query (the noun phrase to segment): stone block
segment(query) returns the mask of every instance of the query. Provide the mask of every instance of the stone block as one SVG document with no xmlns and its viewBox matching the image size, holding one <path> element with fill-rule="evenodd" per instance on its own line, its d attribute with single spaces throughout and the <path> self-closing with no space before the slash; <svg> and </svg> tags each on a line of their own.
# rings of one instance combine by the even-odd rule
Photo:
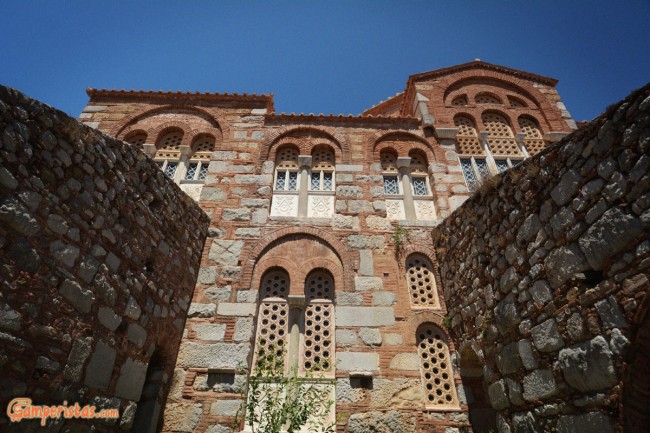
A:
<svg viewBox="0 0 650 433">
<path fill-rule="evenodd" d="M 76 281 L 66 279 L 61 285 L 59 291 L 77 310 L 83 313 L 89 313 L 95 300 L 95 296 L 93 292 L 80 286 Z"/>
<path fill-rule="evenodd" d="M 241 201 L 241 206 L 251 208 L 268 208 L 270 205 L 270 200 L 268 199 L 252 198 L 242 198 Z"/>
<path fill-rule="evenodd" d="M 531 412 L 513 413 L 512 419 L 513 421 L 514 433 L 542 433 L 543 431 L 540 427 L 535 416 Z M 502 433 L 501 428 L 498 432 Z"/>
<path fill-rule="evenodd" d="M 217 315 L 222 316 L 254 316 L 256 311 L 256 303 L 227 303 L 223 302 L 218 305 L 217 310 Z"/>
<path fill-rule="evenodd" d="M 237 302 L 246 303 L 257 303 L 258 291 L 254 290 L 241 290 L 237 292 Z"/>
<path fill-rule="evenodd" d="M 216 240 L 215 238 L 212 242 L 208 258 L 216 265 L 237 265 L 241 251 L 244 245 L 244 242 L 240 240 Z"/>
<path fill-rule="evenodd" d="M 529 292 L 534 300 L 541 305 L 544 305 L 552 300 L 552 294 L 550 286 L 546 280 L 537 280 L 529 290 Z"/>
<path fill-rule="evenodd" d="M 195 431 L 202 414 L 202 404 L 198 403 L 168 403 L 165 407 L 163 422 L 163 431 L 170 431 L 188 433 Z"/>
<path fill-rule="evenodd" d="M 584 392 L 603 390 L 607 390 L 619 382 L 612 359 L 612 354 L 610 348 L 603 336 L 598 336 L 589 341 L 565 348 L 560 351 L 558 359 L 561 368 L 566 382 L 572 387 Z"/>
<path fill-rule="evenodd" d="M 337 365 L 337 370 L 342 371 L 375 371 L 379 370 L 379 353 L 357 352 L 336 352 Z"/>
<path fill-rule="evenodd" d="M 210 287 L 205 290 L 204 293 L 211 300 L 215 302 L 225 302 L 229 301 L 232 293 L 232 287 L 229 285 L 221 287 Z"/>
<path fill-rule="evenodd" d="M 361 187 L 357 186 L 349 186 L 336 186 L 336 196 L 344 198 L 359 198 L 363 196 L 363 191 Z"/>
<path fill-rule="evenodd" d="M 360 249 L 380 249 L 384 247 L 384 236 L 380 235 L 350 235 L 348 238 L 348 244 L 351 248 Z"/>
<path fill-rule="evenodd" d="M 510 406 L 509 400 L 506 393 L 506 388 L 504 380 L 500 380 L 488 386 L 488 395 L 491 406 L 496 410 L 501 410 L 506 408 Z"/>
<path fill-rule="evenodd" d="M 420 371 L 420 359 L 418 355 L 414 353 L 399 353 L 392 358 L 388 367 L 393 370 Z"/>
<path fill-rule="evenodd" d="M 520 227 L 517 236 L 517 241 L 520 243 L 529 242 L 534 239 L 542 226 L 538 214 L 530 214 L 524 221 Z"/>
<path fill-rule="evenodd" d="M 197 339 L 207 341 L 221 341 L 224 339 L 226 328 L 226 324 L 199 323 L 196 323 L 191 326 L 194 332 Z"/>
<path fill-rule="evenodd" d="M 623 328 L 627 326 L 627 322 L 621 310 L 615 297 L 612 295 L 607 298 L 596 302 L 595 306 L 603 325 L 606 329 L 617 328 Z"/>
<path fill-rule="evenodd" d="M 551 318 L 531 329 L 532 338 L 536 348 L 541 352 L 552 352 L 557 350 L 564 346 L 564 341 L 558 330 L 555 320 Z"/>
<path fill-rule="evenodd" d="M 348 211 L 351 213 L 372 213 L 374 210 L 372 203 L 366 200 L 348 200 Z"/>
<path fill-rule="evenodd" d="M 137 302 L 135 298 L 131 296 L 129 299 L 125 308 L 124 315 L 134 320 L 138 320 L 141 314 L 141 309 Z"/>
<path fill-rule="evenodd" d="M 558 394 L 559 391 L 552 371 L 539 369 L 532 372 L 525 376 L 523 382 L 524 393 L 523 394 L 525 400 L 530 402 L 535 401 L 538 399 L 544 399 L 552 397 Z"/>
<path fill-rule="evenodd" d="M 128 358 L 122 366 L 120 370 L 120 374 L 116 386 L 115 395 L 118 397 L 134 401 L 138 401 L 140 398 L 143 386 L 146 378 L 147 364 Z"/>
<path fill-rule="evenodd" d="M 234 417 L 237 413 L 242 405 L 243 401 L 241 400 L 220 400 L 211 404 L 210 415 L 217 416 L 229 416 Z"/>
<path fill-rule="evenodd" d="M 582 178 L 578 172 L 574 169 L 570 169 L 562 176 L 558 184 L 551 190 L 551 196 L 557 205 L 562 206 L 568 203 L 578 192 Z"/>
<path fill-rule="evenodd" d="M 187 341 L 181 344 L 178 356 L 177 366 L 185 368 L 236 368 L 240 364 L 246 364 L 250 347 L 250 343 L 209 343 L 205 344 L 201 343 Z"/>
<path fill-rule="evenodd" d="M 384 335 L 384 342 L 388 345 L 395 346 L 404 344 L 403 343 L 403 336 L 400 334 L 392 333 L 388 333 Z"/>
<path fill-rule="evenodd" d="M 121 322 L 123 317 L 118 316 L 114 311 L 114 310 L 108 307 L 101 307 L 98 311 L 98 318 L 100 323 L 110 330 L 115 331 Z"/>
<path fill-rule="evenodd" d="M 518 342 L 518 352 L 524 366 L 527 370 L 533 370 L 539 368 L 539 362 L 533 350 L 531 341 L 527 339 L 523 339 Z"/>
<path fill-rule="evenodd" d="M 496 365 L 500 372 L 504 375 L 515 373 L 521 370 L 523 366 L 522 361 L 519 355 L 519 346 L 518 342 L 514 342 L 505 346 L 496 356 Z"/>
<path fill-rule="evenodd" d="M 127 334 L 128 340 L 136 345 L 137 347 L 142 348 L 147 338 L 147 332 L 143 327 L 136 323 L 130 323 L 127 329 Z"/>
<path fill-rule="evenodd" d="M 501 334 L 505 334 L 514 329 L 522 321 L 516 305 L 513 294 L 510 294 L 498 304 L 495 309 L 495 324 Z"/>
<path fill-rule="evenodd" d="M 383 230 L 388 231 L 392 229 L 392 226 L 390 222 L 387 218 L 380 217 L 375 215 L 371 215 L 366 218 L 366 225 L 369 229 L 374 230 Z"/>
<path fill-rule="evenodd" d="M 372 298 L 373 306 L 393 306 L 396 302 L 396 295 L 391 292 L 372 292 Z"/>
<path fill-rule="evenodd" d="M 374 266 L 373 255 L 372 250 L 360 250 L 360 261 L 359 276 L 374 276 Z"/>
<path fill-rule="evenodd" d="M 357 335 L 354 330 L 344 329 L 336 329 L 336 342 L 337 346 L 353 346 L 357 344 Z"/>
<path fill-rule="evenodd" d="M 370 328 L 361 328 L 359 332 L 359 336 L 363 343 L 369 346 L 377 346 L 381 345 L 382 341 L 381 333 L 379 330 Z"/>
<path fill-rule="evenodd" d="M 253 318 L 242 317 L 237 319 L 235 326 L 233 337 L 233 341 L 250 341 L 253 334 L 254 327 Z"/>
<path fill-rule="evenodd" d="M 590 268 L 587 260 L 577 244 L 574 243 L 567 246 L 559 247 L 550 252 L 544 261 L 544 265 L 552 287 L 556 288 L 579 275 Z"/>
<path fill-rule="evenodd" d="M 368 307 L 346 306 L 336 308 L 336 324 L 341 327 L 352 326 L 365 326 L 369 327 L 390 326 L 394 325 L 395 321 L 394 310 L 392 307 Z"/>
<path fill-rule="evenodd" d="M 415 418 L 409 414 L 400 412 L 394 410 L 390 410 L 386 412 L 375 411 L 363 413 L 355 413 L 349 417 L 347 433 L 413 433 L 416 431 Z"/>
<path fill-rule="evenodd" d="M 83 367 L 85 362 L 91 354 L 92 337 L 80 337 L 75 339 L 70 352 L 68 358 L 64 371 L 64 378 L 69 381 L 73 382 L 77 382 L 82 379 L 83 371 Z"/>
<path fill-rule="evenodd" d="M 240 228 L 235 230 L 235 236 L 242 238 L 253 238 L 260 237 L 261 233 L 261 229 L 257 228 Z"/>
<path fill-rule="evenodd" d="M 110 383 L 116 358 L 116 350 L 101 341 L 98 341 L 85 371 L 85 377 L 84 384 L 89 387 L 96 388 L 106 391 Z"/>
<path fill-rule="evenodd" d="M 576 415 L 561 415 L 558 420 L 556 427 L 557 433 L 573 433 L 578 432 L 601 433 L 614 433 L 614 429 L 612 426 L 612 421 L 617 425 L 617 420 L 611 420 L 608 416 L 601 412 L 591 412 L 586 414 Z"/>
<path fill-rule="evenodd" d="M 363 304 L 363 296 L 361 293 L 345 292 L 337 292 L 336 295 L 336 306 L 359 306 Z"/>
<path fill-rule="evenodd" d="M 199 270 L 197 281 L 200 284 L 215 284 L 217 275 L 216 267 L 212 266 L 203 266 Z"/>
<path fill-rule="evenodd" d="M 188 314 L 188 318 L 197 317 L 205 318 L 209 318 L 214 317 L 216 310 L 216 304 L 206 304 L 192 303 L 189 308 Z"/>
<path fill-rule="evenodd" d="M 239 208 L 237 209 L 224 209 L 222 216 L 223 221 L 251 221 L 251 212 L 249 208 Z"/>
<path fill-rule="evenodd" d="M 383 290 L 383 280 L 379 277 L 355 277 L 355 291 L 379 290 Z"/>
</svg>

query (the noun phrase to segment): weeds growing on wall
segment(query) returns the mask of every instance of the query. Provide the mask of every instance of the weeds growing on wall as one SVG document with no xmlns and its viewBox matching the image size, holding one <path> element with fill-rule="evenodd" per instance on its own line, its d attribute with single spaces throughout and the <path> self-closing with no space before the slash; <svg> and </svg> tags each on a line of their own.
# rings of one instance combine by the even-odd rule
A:
<svg viewBox="0 0 650 433">
<path fill-rule="evenodd" d="M 394 245 L 394 254 L 397 259 L 400 254 L 404 244 L 408 241 L 409 235 L 409 230 L 399 225 L 393 227 L 393 232 L 391 236 L 391 240 Z"/>
<path fill-rule="evenodd" d="M 333 385 L 330 380 L 315 376 L 316 366 L 299 378 L 296 365 L 286 374 L 283 360 L 284 356 L 271 349 L 267 352 L 260 352 L 254 369 L 249 378 L 245 401 L 237 414 L 235 423 L 239 424 L 243 418 L 253 433 L 296 433 L 305 425 L 312 432 L 334 433 L 336 423 L 330 419 L 330 412 L 334 402 L 331 398 L 330 389 Z"/>
</svg>

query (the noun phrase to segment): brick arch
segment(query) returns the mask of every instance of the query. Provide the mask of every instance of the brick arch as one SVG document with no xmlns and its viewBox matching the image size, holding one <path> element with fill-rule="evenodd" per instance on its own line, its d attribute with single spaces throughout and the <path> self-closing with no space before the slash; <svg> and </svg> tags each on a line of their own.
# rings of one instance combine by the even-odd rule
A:
<svg viewBox="0 0 650 433">
<path fill-rule="evenodd" d="M 296 147 L 298 150 L 300 155 L 305 155 L 309 146 L 308 145 L 307 140 L 301 138 L 283 137 L 273 144 L 272 148 L 269 150 L 268 157 L 270 161 L 275 161 L 277 156 L 277 152 L 281 147 L 290 146 Z"/>
<path fill-rule="evenodd" d="M 334 148 L 337 155 L 342 163 L 349 163 L 351 158 L 349 145 L 343 134 L 330 127 L 299 126 L 297 127 L 283 127 L 273 131 L 261 145 L 260 158 L 260 163 L 271 159 L 271 153 L 273 146 L 274 148 L 278 141 L 284 138 L 291 138 L 291 134 L 298 132 L 314 132 L 323 134 L 335 144 Z M 293 141 L 302 140 L 306 143 L 305 148 L 301 147 L 301 152 L 311 150 L 311 145 L 310 140 L 297 137 Z M 317 142 L 323 139 L 319 137 L 313 141 Z M 303 154 L 310 154 L 308 152 Z"/>
<path fill-rule="evenodd" d="M 364 145 L 372 154 L 366 156 L 369 160 L 376 163 L 380 161 L 380 152 L 386 147 L 392 147 L 397 153 L 399 157 L 407 157 L 410 150 L 416 148 L 422 150 L 427 157 L 428 161 L 432 162 L 436 161 L 435 154 L 432 146 L 424 137 L 405 131 L 393 130 L 395 131 L 385 132 L 378 131 L 369 136 Z"/>
<path fill-rule="evenodd" d="M 151 141 L 150 140 L 152 136 L 150 129 L 144 128 L 142 125 L 134 124 L 124 128 L 120 133 L 120 137 L 116 136 L 116 138 L 122 141 L 125 141 L 126 136 L 131 133 L 137 131 L 142 131 L 147 134 L 147 141 Z"/>
<path fill-rule="evenodd" d="M 515 132 L 514 123 L 511 115 L 507 114 L 505 111 L 491 108 L 481 111 L 480 127 L 478 131 L 485 131 L 486 129 L 483 123 L 483 115 L 492 113 L 500 116 L 504 118 L 507 122 L 512 132 L 514 137 Z"/>
<path fill-rule="evenodd" d="M 302 263 L 296 275 L 297 280 L 299 278 L 302 284 L 304 285 L 307 277 L 312 271 L 319 269 L 324 269 L 331 273 L 334 280 L 335 288 L 335 292 L 337 287 L 343 286 L 344 274 L 343 275 L 342 263 L 338 265 L 330 260 L 316 257 Z"/>
<path fill-rule="evenodd" d="M 223 141 L 222 132 L 219 128 L 211 128 L 198 130 L 193 129 L 189 131 L 188 135 L 188 139 L 192 145 L 197 137 L 204 135 L 208 135 L 212 136 L 215 140 L 215 148 L 218 143 Z"/>
<path fill-rule="evenodd" d="M 155 115 L 170 110 L 179 109 L 194 111 L 206 115 L 215 123 L 214 128 L 219 129 L 222 136 L 228 136 L 229 130 L 228 123 L 223 115 L 218 109 L 212 108 L 200 108 L 192 105 L 176 104 L 172 104 L 161 106 L 149 104 L 142 107 L 127 116 L 123 119 L 117 122 L 109 132 L 110 135 L 117 137 L 126 128 L 134 124 L 146 116 Z"/>
<path fill-rule="evenodd" d="M 536 115 L 529 113 L 522 113 L 517 116 L 517 122 L 513 124 L 512 128 L 513 128 L 515 134 L 521 131 L 521 128 L 519 124 L 519 119 L 523 118 L 527 118 L 535 122 L 542 135 L 543 136 L 546 131 L 546 124 L 539 119 Z"/>
<path fill-rule="evenodd" d="M 452 122 L 455 118 L 460 117 L 465 117 L 470 119 L 474 124 L 475 130 L 476 128 L 478 132 L 478 125 L 476 117 L 472 114 L 467 112 L 462 111 L 464 112 L 459 112 L 453 115 Z"/>
<path fill-rule="evenodd" d="M 153 141 L 157 149 L 158 149 L 159 142 L 162 134 L 169 130 L 174 129 L 179 129 L 183 132 L 183 136 L 181 142 L 181 146 L 189 146 L 190 142 L 188 141 L 188 137 L 190 130 L 184 123 L 176 121 L 169 121 L 159 125 L 153 129 L 151 133 L 154 138 Z"/>
<path fill-rule="evenodd" d="M 354 270 L 358 268 L 358 255 L 353 256 L 352 252 L 331 233 L 314 227 L 286 227 L 272 232 L 266 235 L 255 244 L 250 246 L 245 254 L 246 259 L 243 263 L 243 268 L 240 280 L 240 287 L 251 287 L 252 279 L 253 275 L 256 270 L 256 263 L 262 258 L 264 254 L 273 243 L 287 236 L 298 235 L 315 238 L 325 243 L 336 255 L 340 260 L 343 272 L 341 291 L 353 290 L 354 286 Z"/>
<path fill-rule="evenodd" d="M 477 92 L 472 96 L 472 98 L 474 103 L 477 104 L 476 102 L 476 98 L 483 95 L 488 95 L 486 96 L 492 97 L 498 100 L 500 104 L 504 104 L 504 97 L 500 95 L 497 92 L 485 90 L 481 90 Z"/>
<path fill-rule="evenodd" d="M 455 344 L 449 332 L 444 324 L 445 313 L 441 310 L 411 310 L 411 313 L 407 319 L 405 324 L 403 337 L 404 339 L 404 345 L 411 346 L 415 346 L 417 342 L 416 334 L 419 327 L 429 323 L 438 326 L 442 331 L 447 339 L 450 351 L 455 351 Z"/>
<path fill-rule="evenodd" d="M 250 286 L 251 290 L 257 290 L 259 291 L 261 279 L 265 273 L 273 269 L 282 269 L 288 273 L 290 284 L 290 292 L 293 287 L 292 287 L 295 282 L 295 278 L 292 278 L 293 272 L 293 268 L 295 267 L 295 263 L 289 259 L 276 257 L 269 257 L 271 258 L 264 259 L 257 263 L 252 278 Z M 260 300 L 258 292 L 258 301 Z"/>
</svg>

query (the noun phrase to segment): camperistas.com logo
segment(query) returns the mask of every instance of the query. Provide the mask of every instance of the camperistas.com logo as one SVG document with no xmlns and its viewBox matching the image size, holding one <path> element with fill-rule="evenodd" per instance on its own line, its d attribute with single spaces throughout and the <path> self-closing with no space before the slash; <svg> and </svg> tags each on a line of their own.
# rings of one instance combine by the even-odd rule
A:
<svg viewBox="0 0 650 433">
<path fill-rule="evenodd" d="M 90 405 L 81 406 L 78 402 L 68 406 L 68 401 L 64 401 L 62 405 L 33 405 L 31 398 L 15 398 L 9 402 L 7 409 L 7 414 L 11 422 L 19 422 L 24 420 L 39 419 L 42 426 L 46 424 L 48 419 L 57 419 L 62 418 L 71 419 L 75 418 L 82 419 L 115 419 L 119 418 L 119 409 L 103 409 L 97 410 L 96 406 Z"/>
</svg>

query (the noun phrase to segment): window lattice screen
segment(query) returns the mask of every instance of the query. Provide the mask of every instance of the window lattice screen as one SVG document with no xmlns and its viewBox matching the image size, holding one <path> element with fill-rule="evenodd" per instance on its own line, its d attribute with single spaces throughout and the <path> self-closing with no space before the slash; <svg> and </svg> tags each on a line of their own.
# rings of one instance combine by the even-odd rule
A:
<svg viewBox="0 0 650 433">
<path fill-rule="evenodd" d="M 519 148 L 514 138 L 512 131 L 505 118 L 495 113 L 483 113 L 482 118 L 483 123 L 488 134 L 488 141 L 491 151 L 496 155 L 521 155 Z"/>
<path fill-rule="evenodd" d="M 305 292 L 306 301 L 310 301 L 316 299 L 324 299 L 332 301 L 334 297 L 334 285 L 332 276 L 326 271 L 317 270 L 309 274 L 306 285 Z"/>
<path fill-rule="evenodd" d="M 491 94 L 485 93 L 483 93 L 476 96 L 475 100 L 477 104 L 501 104 L 501 101 L 495 96 Z"/>
<path fill-rule="evenodd" d="M 334 152 L 328 148 L 320 147 L 312 151 L 312 170 L 330 170 L 334 169 Z"/>
<path fill-rule="evenodd" d="M 439 305 L 432 265 L 429 260 L 418 254 L 409 256 L 406 263 L 407 271 L 407 279 L 409 288 L 411 303 L 414 306 L 425 306 L 438 307 Z"/>
<path fill-rule="evenodd" d="M 135 131 L 130 133 L 125 137 L 125 141 L 141 149 L 143 148 L 143 144 L 145 144 L 147 137 L 147 133 L 143 131 Z"/>
<path fill-rule="evenodd" d="M 521 117 L 518 121 L 522 132 L 524 132 L 525 136 L 524 144 L 528 152 L 531 156 L 536 154 L 545 148 L 545 144 L 541 132 L 537 125 L 534 121 L 530 119 L 525 117 Z"/>
<path fill-rule="evenodd" d="M 283 358 L 285 348 L 288 329 L 288 318 L 289 308 L 287 303 L 283 302 L 263 302 L 260 306 L 258 325 L 258 341 L 257 339 L 258 348 L 257 352 L 258 356 L 269 355 L 274 352 L 276 356 Z"/>
<path fill-rule="evenodd" d="M 422 173 L 427 174 L 427 167 L 426 158 L 422 155 L 418 153 L 414 153 L 410 155 L 411 159 L 410 170 L 414 173 Z"/>
<path fill-rule="evenodd" d="M 156 153 L 156 157 L 167 158 L 179 158 L 180 156 L 179 148 L 181 144 L 183 135 L 182 131 L 170 131 L 163 135 L 159 141 L 159 147 Z"/>
<path fill-rule="evenodd" d="M 452 106 L 467 106 L 467 97 L 464 95 L 460 96 L 458 96 L 453 99 L 451 103 Z"/>
<path fill-rule="evenodd" d="M 305 327 L 302 366 L 303 370 L 327 371 L 331 370 L 333 363 L 332 337 L 334 326 L 334 308 L 332 302 L 334 295 L 334 281 L 330 273 L 321 269 L 309 273 L 305 286 L 305 296 L 308 303 L 305 310 Z"/>
<path fill-rule="evenodd" d="M 260 299 L 264 299 L 272 297 L 279 297 L 286 298 L 289 293 L 289 278 L 286 272 L 279 270 L 275 270 L 273 271 L 267 272 L 263 278 L 260 290 Z"/>
<path fill-rule="evenodd" d="M 463 116 L 456 116 L 454 119 L 454 125 L 458 128 L 457 141 L 458 149 L 459 153 L 467 155 L 484 155 L 484 151 L 479 141 L 474 123 L 470 118 Z"/>
<path fill-rule="evenodd" d="M 192 147 L 197 154 L 194 158 L 205 159 L 210 159 L 211 154 L 214 150 L 215 146 L 215 141 L 214 137 L 208 135 L 204 135 L 197 138 L 194 143 Z"/>
<path fill-rule="evenodd" d="M 511 107 L 516 108 L 526 108 L 526 104 L 522 101 L 516 98 L 510 97 L 508 99 Z"/>
<path fill-rule="evenodd" d="M 417 336 L 418 348 L 418 352 L 421 364 L 421 372 L 423 384 L 425 388 L 425 396 L 426 404 L 432 406 L 458 406 L 458 400 L 453 379 L 452 369 L 450 363 L 450 355 L 446 337 L 440 328 L 432 324 L 426 324 L 420 328 Z"/>
<path fill-rule="evenodd" d="M 381 165 L 384 172 L 393 172 L 397 173 L 398 171 L 396 163 L 397 159 L 396 155 L 391 152 L 381 152 L 380 157 L 381 161 Z"/>
<path fill-rule="evenodd" d="M 277 168 L 298 168 L 298 159 L 299 153 L 297 149 L 292 147 L 284 147 L 279 149 L 276 157 Z"/>
</svg>

